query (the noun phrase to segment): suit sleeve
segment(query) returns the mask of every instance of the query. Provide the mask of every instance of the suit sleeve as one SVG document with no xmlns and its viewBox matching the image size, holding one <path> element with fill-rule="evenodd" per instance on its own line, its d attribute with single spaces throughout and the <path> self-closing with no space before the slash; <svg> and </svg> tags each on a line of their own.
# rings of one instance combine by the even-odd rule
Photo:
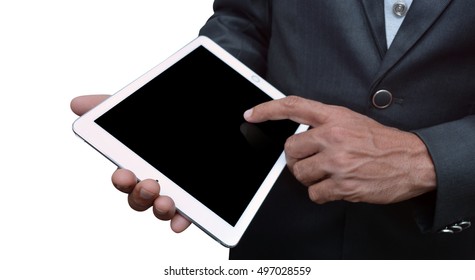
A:
<svg viewBox="0 0 475 280">
<path fill-rule="evenodd" d="M 269 5 L 268 1 L 239 0 L 216 0 L 213 5 L 214 13 L 200 30 L 199 34 L 209 37 L 232 54 L 258 74 L 264 77 L 266 66 L 266 56 L 268 44 L 268 39 L 270 35 L 269 18 Z"/>
<path fill-rule="evenodd" d="M 446 123 L 435 126 L 414 131 L 425 143 L 432 158 L 435 166 L 437 181 L 437 191 L 433 194 L 435 203 L 430 211 L 425 212 L 426 219 L 421 219 L 419 223 L 424 231 L 434 232 L 450 226 L 461 221 L 468 221 L 475 216 L 475 115 L 471 115 L 460 120 Z"/>
</svg>

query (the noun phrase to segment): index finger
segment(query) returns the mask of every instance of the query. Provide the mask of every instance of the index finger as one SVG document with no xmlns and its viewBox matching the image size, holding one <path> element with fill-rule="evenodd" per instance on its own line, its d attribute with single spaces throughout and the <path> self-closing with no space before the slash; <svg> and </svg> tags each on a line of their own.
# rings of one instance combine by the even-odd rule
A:
<svg viewBox="0 0 475 280">
<path fill-rule="evenodd" d="M 244 114 L 244 118 L 249 122 L 262 122 L 270 120 L 277 120 L 288 119 L 303 124 L 314 126 L 325 123 L 328 118 L 331 114 L 331 107 L 322 103 L 296 96 L 288 96 L 283 98 L 262 103 L 248 110 Z"/>
</svg>

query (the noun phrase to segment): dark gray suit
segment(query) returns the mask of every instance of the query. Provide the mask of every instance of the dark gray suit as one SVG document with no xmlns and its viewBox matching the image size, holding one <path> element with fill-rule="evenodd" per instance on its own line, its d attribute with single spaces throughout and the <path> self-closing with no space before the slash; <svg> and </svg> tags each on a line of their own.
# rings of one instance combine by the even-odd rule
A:
<svg viewBox="0 0 475 280">
<path fill-rule="evenodd" d="M 437 191 L 405 202 L 389 205 L 372 205 L 361 203 L 336 202 L 318 205 L 310 201 L 305 187 L 300 184 L 285 170 L 240 243 L 230 251 L 230 258 L 269 259 L 463 259 L 475 257 L 475 226 L 464 229 L 475 215 L 475 8 L 472 0 L 415 0 L 390 48 L 386 48 L 384 21 L 383 0 L 215 0 L 215 13 L 200 31 L 220 44 L 286 94 L 302 96 L 330 104 L 341 105 L 366 115 L 386 125 L 417 133 L 427 146 L 435 165 L 437 177 Z M 386 90 L 375 98 L 374 94 L 380 90 Z M 443 229 L 457 233 L 439 233 Z"/>
</svg>

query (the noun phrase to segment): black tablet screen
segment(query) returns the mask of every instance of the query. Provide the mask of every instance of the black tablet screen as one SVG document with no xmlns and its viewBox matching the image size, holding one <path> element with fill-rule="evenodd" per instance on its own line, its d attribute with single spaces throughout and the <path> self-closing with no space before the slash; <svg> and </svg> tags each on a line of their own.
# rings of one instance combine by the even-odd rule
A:
<svg viewBox="0 0 475 280">
<path fill-rule="evenodd" d="M 282 152 L 285 140 L 296 131 L 298 124 L 290 121 L 271 121 L 258 124 L 247 123 L 243 118 L 244 111 L 271 98 L 252 83 L 203 47 L 199 47 L 94 121 L 154 167 L 229 223 L 234 226 Z"/>
</svg>

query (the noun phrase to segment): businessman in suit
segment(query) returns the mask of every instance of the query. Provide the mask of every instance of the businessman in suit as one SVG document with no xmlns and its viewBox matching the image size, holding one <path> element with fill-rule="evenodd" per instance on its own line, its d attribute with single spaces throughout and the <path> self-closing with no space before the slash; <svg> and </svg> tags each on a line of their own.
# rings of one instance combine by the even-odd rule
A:
<svg viewBox="0 0 475 280">
<path fill-rule="evenodd" d="M 475 229 L 470 225 L 475 215 L 475 68 L 475 8 L 469 0 L 412 0 L 289 1 L 215 0 L 213 15 L 200 30 L 200 34 L 210 37 L 290 97 L 261 104 L 243 113 L 248 122 L 256 122 L 287 119 L 311 125 L 309 131 L 288 138 L 285 149 L 288 164 L 239 244 L 230 250 L 230 259 L 473 259 L 475 255 Z M 175 212 L 172 198 L 160 196 L 158 183 L 150 179 L 137 183 L 133 173 L 119 168 L 111 177 L 117 188 L 129 194 L 129 205 L 140 211 L 152 207 L 157 218 L 171 221 L 172 230 L 178 232 L 184 231 L 190 222 Z M 104 96 L 83 96 L 72 100 L 71 108 L 80 116 Z"/>
</svg>

